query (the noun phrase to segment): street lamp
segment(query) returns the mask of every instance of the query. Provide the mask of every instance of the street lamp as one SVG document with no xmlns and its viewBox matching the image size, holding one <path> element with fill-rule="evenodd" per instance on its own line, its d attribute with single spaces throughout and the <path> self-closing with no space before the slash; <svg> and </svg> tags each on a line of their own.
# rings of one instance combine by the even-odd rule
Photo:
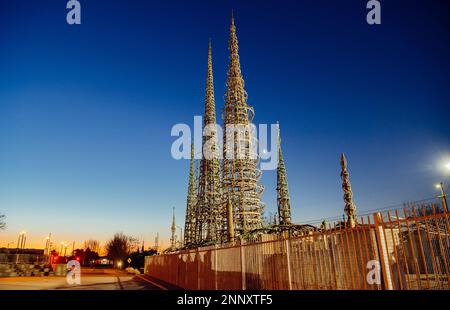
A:
<svg viewBox="0 0 450 310">
<path fill-rule="evenodd" d="M 50 243 L 50 239 L 51 233 L 46 237 L 45 238 L 46 242 L 44 251 L 44 255 L 48 255 L 50 251 L 49 249 Z"/>
<path fill-rule="evenodd" d="M 25 246 L 26 238 L 26 231 L 21 231 L 19 235 L 17 245 L 17 252 L 16 262 L 18 265 L 19 261 L 19 253 L 21 248 L 22 250 Z"/>
<path fill-rule="evenodd" d="M 446 213 L 448 209 L 447 206 L 448 206 L 447 203 L 446 194 L 444 188 L 443 182 L 439 182 L 441 183 L 436 184 L 436 188 L 441 190 L 441 196 L 438 197 L 442 199 L 443 206 L 445 210 Z"/>
<path fill-rule="evenodd" d="M 17 245 L 17 249 L 22 249 L 24 245 L 24 241 L 26 233 L 25 231 L 22 231 L 19 233 Z"/>
</svg>

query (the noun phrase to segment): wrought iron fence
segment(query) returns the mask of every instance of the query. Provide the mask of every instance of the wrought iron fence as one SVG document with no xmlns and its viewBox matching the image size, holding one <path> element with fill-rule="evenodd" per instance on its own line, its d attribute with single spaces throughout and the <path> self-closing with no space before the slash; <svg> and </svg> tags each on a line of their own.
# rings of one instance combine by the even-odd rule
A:
<svg viewBox="0 0 450 310">
<path fill-rule="evenodd" d="M 445 205 L 440 205 L 433 202 L 420 205 L 410 205 L 397 209 L 373 213 L 359 218 L 356 226 L 351 228 L 344 222 L 323 225 L 319 228 L 301 233 L 297 237 L 276 238 L 272 235 L 262 235 L 258 241 L 216 247 L 202 248 L 155 256 L 146 257 L 145 272 L 154 277 L 186 289 L 264 289 L 268 290 L 289 289 L 297 290 L 310 289 L 335 289 L 386 290 L 449 289 L 450 281 L 450 238 L 449 213 Z"/>
</svg>

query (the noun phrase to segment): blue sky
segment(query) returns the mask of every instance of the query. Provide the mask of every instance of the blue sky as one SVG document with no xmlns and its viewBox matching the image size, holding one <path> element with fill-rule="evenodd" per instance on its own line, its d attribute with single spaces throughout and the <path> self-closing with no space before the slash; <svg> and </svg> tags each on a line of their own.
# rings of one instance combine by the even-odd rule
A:
<svg viewBox="0 0 450 310">
<path fill-rule="evenodd" d="M 365 1 L 311 1 L 82 1 L 82 25 L 67 26 L 65 1 L 0 0 L 0 211 L 8 215 L 7 230 L 0 233 L 0 247 L 14 241 L 20 229 L 28 230 L 30 242 L 39 245 L 48 232 L 52 232 L 56 241 L 82 241 L 90 237 L 105 240 L 118 230 L 152 242 L 158 230 L 167 243 L 172 207 L 176 207 L 178 225 L 183 226 L 189 162 L 172 160 L 170 130 L 175 123 L 193 124 L 193 115 L 202 115 L 208 38 L 212 38 L 217 114 L 222 109 L 228 58 L 227 44 L 231 8 L 235 13 L 242 68 L 250 103 L 256 110 L 256 124 L 280 121 L 294 217 L 297 222 L 342 215 L 343 206 L 339 174 L 339 153 L 346 152 L 357 207 L 359 212 L 431 197 L 437 194 L 433 184 L 450 178 L 443 172 L 442 164 L 450 158 L 449 124 L 450 74 L 447 3 L 443 1 L 382 1 L 382 25 L 370 27 L 365 20 Z M 262 180 L 266 190 L 263 197 L 269 213 L 276 208 L 275 171 L 265 171 Z"/>
</svg>

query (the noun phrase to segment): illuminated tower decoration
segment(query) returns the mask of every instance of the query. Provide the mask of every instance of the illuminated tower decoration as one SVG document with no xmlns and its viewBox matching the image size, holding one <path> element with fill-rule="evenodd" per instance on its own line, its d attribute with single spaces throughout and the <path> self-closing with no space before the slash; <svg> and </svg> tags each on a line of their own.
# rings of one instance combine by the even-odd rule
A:
<svg viewBox="0 0 450 310">
<path fill-rule="evenodd" d="M 244 87 L 244 82 L 241 71 L 238 50 L 238 43 L 233 15 L 230 28 L 229 48 L 230 56 L 226 84 L 225 105 L 222 116 L 224 122 L 222 174 L 222 204 L 226 219 L 226 213 L 229 196 L 233 207 L 233 214 L 236 236 L 261 227 L 262 223 L 261 215 L 265 206 L 261 201 L 261 195 L 264 189 L 258 182 L 261 176 L 261 172 L 257 167 L 259 159 L 255 147 L 257 143 L 256 136 L 249 130 L 236 132 L 237 128 L 249 128 L 254 116 L 254 109 L 247 104 L 248 97 Z M 222 236 L 226 236 L 227 224 L 225 219 L 222 224 L 224 232 Z"/>
<path fill-rule="evenodd" d="M 194 145 L 192 142 L 191 147 L 191 154 L 189 174 L 188 190 L 186 211 L 185 220 L 185 227 L 184 243 L 187 247 L 196 241 L 196 216 L 197 218 L 196 205 L 197 201 L 196 197 L 194 169 Z"/>
<path fill-rule="evenodd" d="M 171 240 L 170 238 L 171 244 L 171 248 L 172 250 L 176 249 L 176 243 L 177 239 L 176 234 L 176 230 L 175 213 L 175 208 L 173 208 L 173 219 L 171 229 Z"/>
<path fill-rule="evenodd" d="M 341 166 L 341 171 L 342 187 L 344 194 L 344 198 L 345 206 L 344 210 L 347 217 L 347 223 L 351 228 L 355 227 L 356 223 L 356 207 L 353 201 L 353 195 L 349 178 L 349 174 L 347 168 L 347 162 L 346 157 L 342 153 L 340 162 Z"/>
<path fill-rule="evenodd" d="M 279 221 L 280 225 L 287 225 L 291 223 L 291 213 L 290 198 L 288 188 L 287 175 L 284 161 L 281 148 L 281 141 L 279 124 L 277 122 L 278 132 L 277 142 L 278 146 L 278 156 L 277 179 L 277 201 Z"/>
<path fill-rule="evenodd" d="M 209 42 L 208 51 L 205 104 L 204 119 L 204 134 L 202 144 L 202 157 L 200 163 L 200 171 L 198 181 L 198 192 L 197 209 L 198 215 L 196 221 L 196 238 L 197 243 L 215 241 L 219 240 L 221 227 L 220 196 L 220 165 L 218 153 L 218 145 L 216 125 L 216 117 L 213 78 L 212 53 L 211 41 Z"/>
</svg>

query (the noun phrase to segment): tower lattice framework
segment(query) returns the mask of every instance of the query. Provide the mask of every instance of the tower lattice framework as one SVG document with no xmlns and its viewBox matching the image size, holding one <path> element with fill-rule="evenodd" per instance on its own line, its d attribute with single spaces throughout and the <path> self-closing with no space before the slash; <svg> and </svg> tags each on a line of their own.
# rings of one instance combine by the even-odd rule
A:
<svg viewBox="0 0 450 310">
<path fill-rule="evenodd" d="M 277 138 L 278 152 L 277 182 L 277 201 L 279 221 L 280 225 L 286 225 L 291 223 L 291 212 L 290 197 L 288 187 L 287 174 L 284 159 L 282 154 L 280 129 L 278 123 L 278 134 Z"/>
<path fill-rule="evenodd" d="M 191 154 L 189 174 L 188 190 L 186 211 L 185 222 L 184 245 L 188 246 L 196 241 L 196 230 L 195 232 L 196 224 L 196 220 L 197 214 L 196 205 L 197 201 L 195 184 L 194 163 L 194 145 L 192 142 L 191 147 Z"/>
<path fill-rule="evenodd" d="M 222 210 L 227 210 L 228 197 L 233 207 L 233 215 L 235 234 L 239 235 L 261 227 L 264 205 L 261 201 L 261 195 L 264 189 L 258 182 L 261 176 L 261 172 L 257 167 L 259 159 L 256 148 L 257 142 L 256 137 L 249 129 L 254 116 L 254 109 L 247 104 L 247 94 L 244 88 L 244 82 L 241 71 L 238 49 L 238 42 L 236 34 L 236 28 L 233 15 L 230 28 L 229 49 L 230 55 L 226 85 L 225 106 L 222 113 L 222 117 L 224 122 L 222 176 Z M 227 223 L 225 219 L 222 226 L 224 231 L 222 235 L 226 237 Z M 245 129 L 236 133 L 237 128 Z M 227 218 L 226 214 L 223 218 Z"/>
<path fill-rule="evenodd" d="M 204 121 L 204 133 L 202 143 L 202 157 L 200 161 L 200 169 L 198 183 L 197 217 L 196 222 L 196 243 L 209 242 L 219 240 L 221 231 L 221 222 L 222 213 L 220 210 L 221 206 L 220 187 L 220 163 L 218 153 L 218 147 L 214 91 L 213 75 L 212 54 L 211 42 L 209 42 L 208 49 L 208 53 L 205 102 Z"/>
<path fill-rule="evenodd" d="M 171 236 L 170 240 L 171 244 L 171 248 L 172 250 L 176 249 L 177 236 L 176 235 L 176 227 L 175 212 L 175 208 L 173 208 L 173 216 L 171 228 Z"/>
</svg>

